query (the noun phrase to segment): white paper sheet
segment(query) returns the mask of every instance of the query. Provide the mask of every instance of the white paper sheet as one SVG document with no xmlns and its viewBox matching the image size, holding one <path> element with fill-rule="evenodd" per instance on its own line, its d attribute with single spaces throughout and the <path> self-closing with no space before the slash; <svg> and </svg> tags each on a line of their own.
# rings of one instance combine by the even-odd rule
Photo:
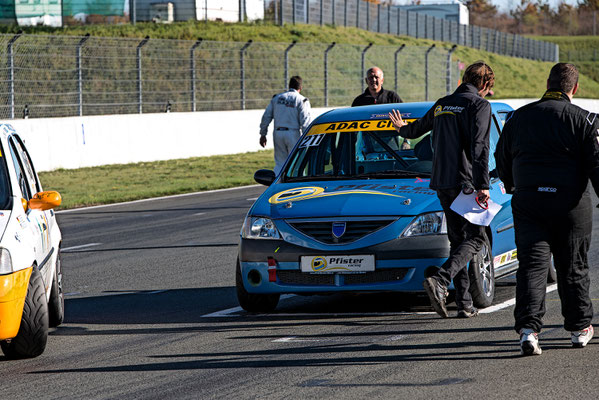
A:
<svg viewBox="0 0 599 400">
<path fill-rule="evenodd" d="M 494 217 L 502 207 L 502 206 L 488 199 L 488 209 L 482 209 L 476 201 L 476 191 L 468 195 L 461 192 L 452 204 L 450 208 L 457 213 L 461 215 L 470 222 L 476 225 L 488 226 Z"/>
</svg>

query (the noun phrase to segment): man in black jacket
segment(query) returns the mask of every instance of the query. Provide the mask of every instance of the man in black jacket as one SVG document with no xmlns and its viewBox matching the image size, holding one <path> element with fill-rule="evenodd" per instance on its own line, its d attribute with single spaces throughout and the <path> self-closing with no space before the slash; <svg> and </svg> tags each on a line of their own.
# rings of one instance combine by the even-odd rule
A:
<svg viewBox="0 0 599 400">
<path fill-rule="evenodd" d="M 467 318 L 477 315 L 469 290 L 470 285 L 467 268 L 467 264 L 486 242 L 484 227 L 472 224 L 449 207 L 462 190 L 468 193 L 476 190 L 479 201 L 486 202 L 489 198 L 489 176 L 488 165 L 491 116 L 491 106 L 484 98 L 494 85 L 494 74 L 491 68 L 483 62 L 477 62 L 467 68 L 462 79 L 462 83 L 453 94 L 439 99 L 429 111 L 420 119 L 408 125 L 402 120 L 401 115 L 396 109 L 391 112 L 390 118 L 400 136 L 407 138 L 418 138 L 432 129 L 433 164 L 430 188 L 436 190 L 444 212 L 447 223 L 447 231 L 451 249 L 450 256 L 434 276 L 426 278 L 423 285 L 436 312 L 443 317 L 449 317 L 446 306 L 447 288 L 453 279 L 456 290 L 456 302 L 458 309 L 458 317 Z"/>
<path fill-rule="evenodd" d="M 508 192 L 513 193 L 512 207 L 519 264 L 516 289 L 515 328 L 519 335 L 522 355 L 542 354 L 537 335 L 541 330 L 545 307 L 546 283 L 552 252 L 557 273 L 558 291 L 562 305 L 565 329 L 571 332 L 571 339 L 573 347 L 584 347 L 593 336 L 592 318 L 593 310 L 589 292 L 589 269 L 587 255 L 590 243 L 592 226 L 592 208 L 588 185 L 589 177 L 595 190 L 599 195 L 599 117 L 570 103 L 578 88 L 578 72 L 573 64 L 558 63 L 551 70 L 547 83 L 547 91 L 540 100 L 520 108 L 512 114 L 506 123 L 495 152 L 498 173 Z"/>
</svg>

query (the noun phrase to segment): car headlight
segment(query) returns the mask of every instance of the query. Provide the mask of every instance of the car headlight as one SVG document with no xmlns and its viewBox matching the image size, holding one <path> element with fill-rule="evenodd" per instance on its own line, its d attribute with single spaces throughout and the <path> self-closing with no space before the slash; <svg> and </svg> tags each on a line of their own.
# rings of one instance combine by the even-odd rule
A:
<svg viewBox="0 0 599 400">
<path fill-rule="evenodd" d="M 435 212 L 420 215 L 415 218 L 404 230 L 400 237 L 404 237 L 439 234 L 447 234 L 447 227 L 444 212 Z"/>
<path fill-rule="evenodd" d="M 11 256 L 9 251 L 5 248 L 0 248 L 0 274 L 8 274 L 14 272 L 13 269 Z"/>
<path fill-rule="evenodd" d="M 271 219 L 263 217 L 247 217 L 244 223 L 242 230 L 242 238 L 247 239 L 281 239 L 281 236 L 274 223 Z"/>
</svg>

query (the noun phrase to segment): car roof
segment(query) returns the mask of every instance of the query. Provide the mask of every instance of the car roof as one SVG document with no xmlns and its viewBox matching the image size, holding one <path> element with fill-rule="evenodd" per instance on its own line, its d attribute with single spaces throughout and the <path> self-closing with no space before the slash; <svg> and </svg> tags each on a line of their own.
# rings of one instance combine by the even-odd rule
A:
<svg viewBox="0 0 599 400">
<path fill-rule="evenodd" d="M 432 102 L 412 102 L 410 103 L 399 103 L 383 104 L 353 107 L 349 107 L 334 109 L 323 114 L 316 119 L 314 123 L 319 124 L 332 122 L 345 121 L 381 119 L 387 119 L 389 112 L 393 109 L 399 110 L 404 118 L 420 118 L 436 103 Z M 504 103 L 498 102 L 491 102 L 492 111 L 507 110 L 512 110 L 512 107 Z"/>
</svg>

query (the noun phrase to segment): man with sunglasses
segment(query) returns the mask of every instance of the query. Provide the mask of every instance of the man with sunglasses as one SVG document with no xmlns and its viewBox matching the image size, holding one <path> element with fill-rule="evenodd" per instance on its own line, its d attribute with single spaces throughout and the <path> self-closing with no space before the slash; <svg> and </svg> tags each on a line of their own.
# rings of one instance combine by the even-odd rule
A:
<svg viewBox="0 0 599 400">
<path fill-rule="evenodd" d="M 572 347 L 585 347 L 593 336 L 593 309 L 589 293 L 590 278 L 587 254 L 590 244 L 592 225 L 592 208 L 588 185 L 590 179 L 596 192 L 599 196 L 599 117 L 570 103 L 578 88 L 578 71 L 573 64 L 558 63 L 551 69 L 547 83 L 547 90 L 541 99 L 518 109 L 509 116 L 499 140 L 495 154 L 498 173 L 508 193 L 513 193 L 512 208 L 519 265 L 517 273 L 515 316 L 515 329 L 520 335 L 521 355 L 539 355 L 542 351 L 538 342 L 545 310 L 546 283 L 552 255 L 557 274 L 557 282 L 565 329 L 571 332 Z"/>
<path fill-rule="evenodd" d="M 397 110 L 392 110 L 389 116 L 399 135 L 405 138 L 417 138 L 432 130 L 433 165 L 430 188 L 436 190 L 447 221 L 447 231 L 450 244 L 450 256 L 434 275 L 425 279 L 423 286 L 436 312 L 444 318 L 449 317 L 446 306 L 447 288 L 453 279 L 456 290 L 456 302 L 459 318 L 469 318 L 477 315 L 469 289 L 470 284 L 467 268 L 468 263 L 482 248 L 486 240 L 484 227 L 473 224 L 449 208 L 462 189 L 466 194 L 476 191 L 479 202 L 484 205 L 489 199 L 489 176 L 488 165 L 491 116 L 491 106 L 484 98 L 490 91 L 494 84 L 494 72 L 485 62 L 477 62 L 467 67 L 462 79 L 462 83 L 453 94 L 439 99 L 422 118 L 408 125 Z"/>
</svg>

